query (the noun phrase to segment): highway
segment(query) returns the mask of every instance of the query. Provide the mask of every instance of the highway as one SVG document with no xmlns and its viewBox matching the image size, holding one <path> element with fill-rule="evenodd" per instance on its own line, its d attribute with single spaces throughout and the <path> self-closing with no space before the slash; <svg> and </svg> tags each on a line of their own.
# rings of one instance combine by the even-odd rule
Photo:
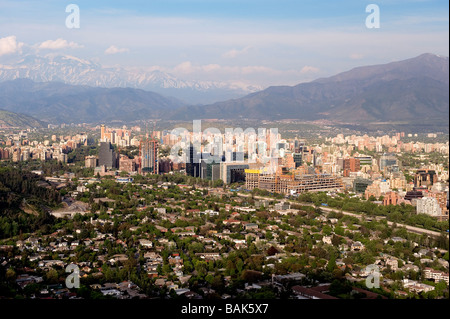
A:
<svg viewBox="0 0 450 319">
<path fill-rule="evenodd" d="M 434 237 L 438 237 L 442 234 L 440 232 L 428 230 L 421 228 L 403 224 L 397 223 L 397 228 L 405 228 L 408 232 L 419 234 L 423 234 Z M 343 211 L 321 206 L 320 209 L 326 212 L 332 212 L 341 213 L 345 215 L 355 217 L 361 220 L 364 217 L 369 217 L 371 216 L 364 215 Z M 306 203 L 287 200 L 283 199 L 286 203 L 287 202 L 291 204 L 316 207 L 311 203 Z M 264 200 L 276 200 L 278 199 L 268 197 L 258 196 L 254 196 L 255 199 Z M 245 197 L 249 197 L 252 195 L 248 195 L 237 193 L 238 196 Z M 376 216 L 377 220 L 381 219 L 385 219 L 385 216 Z M 391 226 L 395 223 L 387 221 L 387 225 Z M 449 236 L 447 233 L 447 239 Z"/>
</svg>

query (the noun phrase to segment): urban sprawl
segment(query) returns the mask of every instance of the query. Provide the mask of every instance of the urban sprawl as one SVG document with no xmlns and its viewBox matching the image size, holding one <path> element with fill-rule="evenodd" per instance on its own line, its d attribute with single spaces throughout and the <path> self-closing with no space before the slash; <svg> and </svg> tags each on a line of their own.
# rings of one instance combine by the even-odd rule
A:
<svg viewBox="0 0 450 319">
<path fill-rule="evenodd" d="M 237 130 L 220 134 L 212 131 L 177 134 L 170 130 L 144 132 L 139 126 L 119 127 L 100 125 L 93 127 L 69 127 L 51 126 L 47 129 L 0 129 L 0 298 L 62 299 L 67 298 L 99 299 L 103 298 L 244 299 L 248 298 L 315 299 L 448 298 L 449 273 L 448 252 L 449 173 L 448 165 L 449 142 L 435 142 L 436 133 L 423 134 L 399 133 L 378 136 L 337 134 L 313 143 L 299 137 L 286 139 L 279 133 L 267 130 L 266 134 L 250 134 Z M 79 287 L 67 285 L 67 277 L 79 276 Z M 68 266 L 77 269 L 75 273 L 66 271 Z"/>
</svg>

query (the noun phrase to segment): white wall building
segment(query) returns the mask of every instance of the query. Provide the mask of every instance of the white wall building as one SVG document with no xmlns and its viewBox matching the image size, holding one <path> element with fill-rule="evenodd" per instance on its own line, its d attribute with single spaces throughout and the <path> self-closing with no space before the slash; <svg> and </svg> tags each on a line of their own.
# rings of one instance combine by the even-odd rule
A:
<svg viewBox="0 0 450 319">
<path fill-rule="evenodd" d="M 433 216 L 439 216 L 443 213 L 442 212 L 441 208 L 436 198 L 430 197 L 424 197 L 420 199 L 417 199 L 417 206 L 416 210 L 418 214 L 427 214 Z"/>
</svg>

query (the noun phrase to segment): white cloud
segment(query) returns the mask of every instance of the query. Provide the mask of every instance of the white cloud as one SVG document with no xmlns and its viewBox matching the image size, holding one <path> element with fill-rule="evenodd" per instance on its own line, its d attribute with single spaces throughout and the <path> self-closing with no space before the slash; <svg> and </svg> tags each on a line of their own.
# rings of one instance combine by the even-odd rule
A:
<svg viewBox="0 0 450 319">
<path fill-rule="evenodd" d="M 354 53 L 350 55 L 350 58 L 354 60 L 358 60 L 363 58 L 364 56 L 361 54 Z"/>
<path fill-rule="evenodd" d="M 305 66 L 301 69 L 300 73 L 302 74 L 309 73 L 316 73 L 320 71 L 318 68 L 311 66 Z"/>
<path fill-rule="evenodd" d="M 186 61 L 184 62 L 183 62 L 174 67 L 173 71 L 177 73 L 190 73 L 195 71 L 195 68 L 190 61 Z"/>
<path fill-rule="evenodd" d="M 113 54 L 129 52 L 129 49 L 125 48 L 119 48 L 114 45 L 111 45 L 110 47 L 106 49 L 104 53 L 109 55 Z"/>
<path fill-rule="evenodd" d="M 280 69 L 261 65 L 241 65 L 197 64 L 191 61 L 185 61 L 173 67 L 154 66 L 146 69 L 150 71 L 155 70 L 163 71 L 185 80 L 208 81 L 213 81 L 227 83 L 241 83 L 238 85 L 250 85 L 262 88 L 272 85 L 295 85 L 299 83 L 314 80 L 322 71 L 318 68 L 308 65 L 301 68 Z"/>
<path fill-rule="evenodd" d="M 247 46 L 241 50 L 233 49 L 224 53 L 222 56 L 222 57 L 227 58 L 235 58 L 240 55 L 246 54 L 252 48 L 251 46 Z"/>
<path fill-rule="evenodd" d="M 61 38 L 59 38 L 55 40 L 49 40 L 42 42 L 39 46 L 38 44 L 38 49 L 45 49 L 56 50 L 70 48 L 82 48 L 83 46 L 74 42 L 68 42 L 68 41 Z"/>
<path fill-rule="evenodd" d="M 231 68 L 235 68 L 233 69 L 237 70 L 237 68 L 233 67 L 222 66 L 218 64 L 195 65 L 193 65 L 191 61 L 186 61 L 179 64 L 172 69 L 167 70 L 171 72 L 178 74 L 183 74 L 200 73 L 223 72 L 228 70 Z"/>
<path fill-rule="evenodd" d="M 16 37 L 14 36 L 7 36 L 9 37 L 0 38 L 0 56 L 14 53 L 19 52 L 20 52 L 24 44 L 21 42 L 17 42 Z"/>
</svg>

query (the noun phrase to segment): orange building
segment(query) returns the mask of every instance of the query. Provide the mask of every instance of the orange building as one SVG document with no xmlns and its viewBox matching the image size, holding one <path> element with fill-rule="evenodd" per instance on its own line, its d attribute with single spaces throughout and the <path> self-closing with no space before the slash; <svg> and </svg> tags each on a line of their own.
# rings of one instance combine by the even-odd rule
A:
<svg viewBox="0 0 450 319">
<path fill-rule="evenodd" d="M 345 177 L 349 177 L 351 171 L 352 172 L 356 172 L 360 171 L 360 159 L 350 158 L 348 159 L 344 159 L 343 166 L 343 176 Z"/>
<path fill-rule="evenodd" d="M 383 204 L 384 206 L 391 205 L 397 205 L 400 199 L 398 193 L 394 192 L 389 192 L 385 194 L 383 198 Z"/>
</svg>

